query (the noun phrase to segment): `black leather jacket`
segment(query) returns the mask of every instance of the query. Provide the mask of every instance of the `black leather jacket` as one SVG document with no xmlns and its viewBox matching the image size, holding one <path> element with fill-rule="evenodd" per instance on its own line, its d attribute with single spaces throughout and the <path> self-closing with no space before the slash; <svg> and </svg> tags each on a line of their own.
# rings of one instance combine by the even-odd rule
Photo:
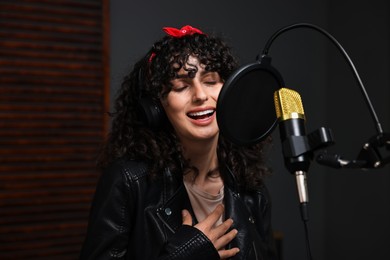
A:
<svg viewBox="0 0 390 260">
<path fill-rule="evenodd" d="M 167 170 L 163 173 L 161 178 L 152 181 L 148 177 L 146 164 L 133 161 L 119 160 L 104 171 L 99 181 L 92 205 L 87 235 L 81 253 L 80 259 L 106 259 L 167 260 L 192 259 L 196 260 L 219 259 L 219 255 L 209 239 L 200 231 L 192 226 L 182 225 L 181 209 L 188 209 L 196 222 L 182 178 L 176 177 Z M 240 247 L 240 252 L 231 259 L 257 259 L 262 260 L 277 259 L 275 250 L 270 221 L 270 205 L 268 192 L 264 186 L 261 190 L 241 194 L 235 185 L 234 176 L 228 172 L 224 178 L 225 186 L 224 190 L 225 219 L 232 218 L 238 233 L 236 237 L 227 247 Z"/>
</svg>

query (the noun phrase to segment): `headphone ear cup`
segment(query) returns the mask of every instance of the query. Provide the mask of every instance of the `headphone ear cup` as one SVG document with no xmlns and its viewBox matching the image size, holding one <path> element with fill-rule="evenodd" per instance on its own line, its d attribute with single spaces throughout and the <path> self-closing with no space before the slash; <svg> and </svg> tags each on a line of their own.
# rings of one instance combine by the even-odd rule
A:
<svg viewBox="0 0 390 260">
<path fill-rule="evenodd" d="M 156 102 L 150 97 L 141 97 L 138 103 L 138 112 L 143 122 L 149 127 L 153 129 L 157 129 L 161 127 L 163 124 L 165 120 L 165 113 L 163 108 L 160 102 Z"/>
</svg>

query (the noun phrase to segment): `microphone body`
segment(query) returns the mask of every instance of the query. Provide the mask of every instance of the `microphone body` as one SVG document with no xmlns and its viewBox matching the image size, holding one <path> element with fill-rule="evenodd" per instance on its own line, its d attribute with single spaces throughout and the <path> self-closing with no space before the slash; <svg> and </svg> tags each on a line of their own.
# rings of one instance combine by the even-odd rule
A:
<svg viewBox="0 0 390 260">
<path fill-rule="evenodd" d="M 307 143 L 305 141 L 306 137 L 306 133 L 305 122 L 304 118 L 300 118 L 299 114 L 293 111 L 288 118 L 280 118 L 279 127 L 280 136 L 282 144 L 283 151 L 285 164 L 286 168 L 292 173 L 294 173 L 297 171 L 308 171 L 310 164 L 311 159 L 308 153 L 299 155 L 300 151 L 305 151 L 307 147 Z"/>
<path fill-rule="evenodd" d="M 298 93 L 290 89 L 282 88 L 274 93 L 274 99 L 276 114 L 279 121 L 279 128 L 285 165 L 289 172 L 295 175 L 300 203 L 302 204 L 306 204 L 309 202 L 306 178 L 306 172 L 308 171 L 310 164 L 312 155 L 308 152 L 310 149 L 307 139 L 306 132 L 304 111 L 300 96 Z M 305 218 L 307 218 L 307 211 L 301 215 Z"/>
</svg>

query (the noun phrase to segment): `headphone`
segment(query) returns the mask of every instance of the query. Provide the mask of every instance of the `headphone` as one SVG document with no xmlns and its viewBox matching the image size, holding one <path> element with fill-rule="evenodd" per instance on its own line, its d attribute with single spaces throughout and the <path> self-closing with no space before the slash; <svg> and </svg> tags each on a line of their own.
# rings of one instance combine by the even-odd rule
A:
<svg viewBox="0 0 390 260">
<path fill-rule="evenodd" d="M 142 95 L 142 90 L 144 86 L 145 79 L 142 67 L 138 72 L 138 82 L 137 86 L 139 95 L 137 105 L 137 111 L 142 121 L 146 126 L 155 130 L 161 128 L 166 120 L 166 115 L 161 103 L 158 101 L 153 100 L 151 96 Z"/>
</svg>

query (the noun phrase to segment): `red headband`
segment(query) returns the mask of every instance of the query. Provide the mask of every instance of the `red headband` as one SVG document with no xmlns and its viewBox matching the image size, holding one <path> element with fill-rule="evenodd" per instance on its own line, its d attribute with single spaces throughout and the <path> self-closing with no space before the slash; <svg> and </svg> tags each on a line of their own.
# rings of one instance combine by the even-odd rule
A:
<svg viewBox="0 0 390 260">
<path fill-rule="evenodd" d="M 184 26 L 180 29 L 175 28 L 171 27 L 163 27 L 163 30 L 169 35 L 176 38 L 180 38 L 187 35 L 192 35 L 196 33 L 205 35 L 202 31 L 198 29 L 188 25 L 187 25 L 185 26 Z M 149 63 L 152 62 L 153 58 L 157 55 L 153 52 L 150 56 L 148 60 Z"/>
<path fill-rule="evenodd" d="M 178 38 L 188 35 L 192 35 L 196 33 L 205 35 L 204 34 L 201 30 L 200 30 L 191 26 L 187 25 L 179 29 L 171 27 L 163 27 L 163 30 L 169 35 Z"/>
</svg>

